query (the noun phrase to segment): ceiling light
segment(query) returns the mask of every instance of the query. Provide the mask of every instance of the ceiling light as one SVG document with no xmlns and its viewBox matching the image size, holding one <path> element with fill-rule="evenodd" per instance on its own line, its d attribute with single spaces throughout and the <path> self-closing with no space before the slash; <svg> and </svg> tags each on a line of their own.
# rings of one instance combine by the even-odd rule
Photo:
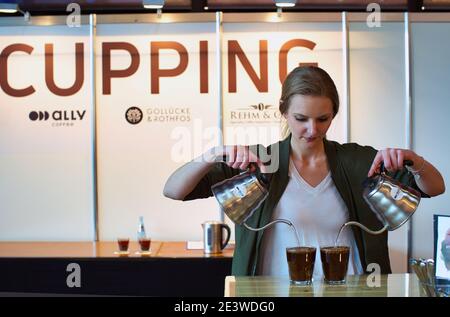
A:
<svg viewBox="0 0 450 317">
<path fill-rule="evenodd" d="M 144 8 L 149 9 L 159 9 L 163 8 L 164 4 L 164 0 L 143 0 L 143 4 Z"/>
<path fill-rule="evenodd" d="M 20 10 L 18 4 L 12 3 L 1 3 L 0 1 L 0 13 L 15 13 Z"/>
<path fill-rule="evenodd" d="M 25 21 L 30 22 L 30 14 L 27 10 L 27 12 L 22 11 L 17 3 L 12 3 L 0 2 L 0 13 L 14 13 L 19 12 L 23 14 L 24 16 Z"/>
<path fill-rule="evenodd" d="M 277 7 L 294 7 L 296 3 L 296 0 L 275 0 L 275 3 Z"/>
</svg>

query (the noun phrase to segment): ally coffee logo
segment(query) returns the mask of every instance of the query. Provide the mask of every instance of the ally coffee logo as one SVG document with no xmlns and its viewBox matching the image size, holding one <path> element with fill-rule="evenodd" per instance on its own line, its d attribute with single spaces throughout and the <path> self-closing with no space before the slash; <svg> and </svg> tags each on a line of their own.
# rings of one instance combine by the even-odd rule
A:
<svg viewBox="0 0 450 317">
<path fill-rule="evenodd" d="M 128 123 L 135 125 L 141 122 L 143 118 L 143 112 L 137 107 L 131 107 L 126 110 L 125 117 Z"/>
<path fill-rule="evenodd" d="M 75 121 L 81 121 L 85 118 L 86 110 L 69 110 L 71 111 L 65 110 L 56 110 L 51 112 L 45 111 L 31 111 L 29 114 L 29 119 L 32 121 L 51 121 L 53 126 L 73 126 Z"/>
</svg>

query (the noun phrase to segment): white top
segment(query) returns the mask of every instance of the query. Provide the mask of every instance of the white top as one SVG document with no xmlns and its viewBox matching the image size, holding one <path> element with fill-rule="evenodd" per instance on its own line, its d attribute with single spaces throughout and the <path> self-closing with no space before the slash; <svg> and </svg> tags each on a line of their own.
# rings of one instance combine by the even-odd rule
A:
<svg viewBox="0 0 450 317">
<path fill-rule="evenodd" d="M 317 187 L 311 187 L 301 176 L 290 159 L 289 168 L 290 179 L 285 190 L 272 215 L 272 221 L 279 218 L 290 220 L 297 229 L 301 246 L 312 246 L 317 247 L 313 278 L 322 278 L 323 274 L 320 252 L 320 246 L 333 246 L 339 230 L 349 217 L 347 208 L 332 180 L 330 171 Z M 286 247 L 298 246 L 294 232 L 289 226 L 283 223 L 278 223 L 266 229 L 263 235 L 261 260 L 258 269 L 259 275 L 285 276 L 289 277 L 286 253 Z M 347 226 L 339 238 L 338 245 L 345 245 L 350 246 L 350 253 L 348 275 L 364 273 L 362 268 L 358 251 L 351 227 Z"/>
</svg>

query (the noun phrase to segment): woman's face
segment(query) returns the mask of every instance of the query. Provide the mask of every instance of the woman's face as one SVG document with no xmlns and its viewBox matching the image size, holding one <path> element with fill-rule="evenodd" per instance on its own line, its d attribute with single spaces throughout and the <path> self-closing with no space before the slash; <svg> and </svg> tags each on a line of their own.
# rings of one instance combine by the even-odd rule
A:
<svg viewBox="0 0 450 317">
<path fill-rule="evenodd" d="M 294 95 L 291 100 L 288 110 L 284 115 L 293 137 L 301 144 L 308 147 L 312 147 L 316 145 L 324 139 L 333 119 L 333 106 L 331 101 L 329 98 L 325 97 L 298 95 Z"/>
</svg>

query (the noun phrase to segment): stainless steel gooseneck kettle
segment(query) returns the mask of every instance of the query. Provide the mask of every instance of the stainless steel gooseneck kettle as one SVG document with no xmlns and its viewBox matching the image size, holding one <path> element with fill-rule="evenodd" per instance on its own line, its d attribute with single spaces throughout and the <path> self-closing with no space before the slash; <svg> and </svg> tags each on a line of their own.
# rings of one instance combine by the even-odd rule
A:
<svg viewBox="0 0 450 317">
<path fill-rule="evenodd" d="M 392 231 L 398 228 L 408 221 L 408 220 L 416 210 L 420 202 L 421 196 L 418 191 L 408 185 L 403 184 L 386 174 L 383 163 L 381 164 L 380 173 L 372 177 L 365 180 L 363 184 L 363 198 L 374 213 L 384 226 L 381 230 L 373 231 L 364 226 L 358 222 L 351 221 L 344 224 L 341 230 L 346 226 L 351 225 L 355 225 L 372 234 L 380 234 L 387 230 Z M 413 165 L 413 161 L 405 160 L 403 165 L 408 166 Z"/>
<path fill-rule="evenodd" d="M 254 231 L 263 230 L 272 225 L 279 222 L 285 223 L 292 226 L 291 221 L 284 219 L 278 219 L 260 228 L 253 228 L 247 225 L 246 222 L 260 206 L 268 196 L 268 189 L 271 178 L 271 174 L 262 173 L 256 164 L 251 163 L 251 168 L 231 178 L 215 184 L 211 188 L 213 193 L 224 213 L 235 223 L 239 225 L 243 225 L 248 229 Z"/>
</svg>

